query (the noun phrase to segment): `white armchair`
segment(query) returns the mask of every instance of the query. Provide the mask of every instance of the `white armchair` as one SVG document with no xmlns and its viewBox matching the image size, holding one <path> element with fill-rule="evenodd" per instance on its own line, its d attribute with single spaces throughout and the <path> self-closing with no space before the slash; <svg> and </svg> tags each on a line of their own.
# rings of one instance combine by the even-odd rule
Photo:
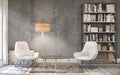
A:
<svg viewBox="0 0 120 75">
<path fill-rule="evenodd" d="M 95 60 L 98 54 L 98 52 L 97 43 L 95 42 L 89 41 L 91 42 L 86 42 L 82 51 L 80 52 L 75 52 L 74 54 L 74 58 L 82 61 L 88 61 Z"/>
<path fill-rule="evenodd" d="M 34 51 L 35 50 L 30 50 L 30 49 L 26 41 L 19 41 L 15 43 L 15 55 L 17 60 L 20 61 L 30 61 L 35 60 L 36 61 L 37 58 L 38 60 L 39 53 Z M 36 63 L 37 62 L 35 62 L 35 63 Z"/>
</svg>

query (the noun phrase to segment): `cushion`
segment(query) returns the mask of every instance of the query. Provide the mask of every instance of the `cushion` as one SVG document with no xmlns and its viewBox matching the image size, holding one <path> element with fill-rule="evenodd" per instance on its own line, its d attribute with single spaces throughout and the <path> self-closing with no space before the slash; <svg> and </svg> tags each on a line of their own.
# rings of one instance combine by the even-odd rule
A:
<svg viewBox="0 0 120 75">
<path fill-rule="evenodd" d="M 22 50 L 18 52 L 23 56 L 33 56 L 34 55 L 34 51 L 26 50 Z"/>
<path fill-rule="evenodd" d="M 26 56 L 33 56 L 34 54 L 34 52 L 32 51 L 25 51 L 27 52 L 23 55 Z"/>
<path fill-rule="evenodd" d="M 83 52 L 79 53 L 79 56 L 84 57 L 85 56 L 89 57 L 90 56 L 88 52 Z"/>
</svg>

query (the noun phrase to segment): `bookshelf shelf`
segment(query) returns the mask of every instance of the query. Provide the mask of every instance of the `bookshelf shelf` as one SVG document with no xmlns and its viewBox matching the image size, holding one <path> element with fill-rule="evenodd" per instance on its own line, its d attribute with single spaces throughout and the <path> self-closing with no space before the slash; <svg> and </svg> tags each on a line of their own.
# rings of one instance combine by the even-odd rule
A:
<svg viewBox="0 0 120 75">
<path fill-rule="evenodd" d="M 85 14 L 116 14 L 116 12 L 82 12 Z"/>
<path fill-rule="evenodd" d="M 107 51 L 98 51 L 102 53 L 103 52 L 111 52 L 109 53 L 117 52 L 115 50 L 111 51 L 109 50 L 105 50 Z"/>
<path fill-rule="evenodd" d="M 117 32 L 82 32 L 85 34 L 115 34 Z"/>
<path fill-rule="evenodd" d="M 96 25 L 96 23 L 99 24 L 109 24 L 107 23 L 112 24 L 117 23 L 115 22 L 104 22 L 96 21 L 93 21 L 89 22 L 82 22 L 84 23 L 88 24 L 86 23 L 91 24 L 95 23 Z"/>
<path fill-rule="evenodd" d="M 82 35 L 83 44 L 87 41 L 96 41 L 98 45 L 98 48 L 99 52 L 97 60 L 103 60 L 103 62 L 106 61 L 104 62 L 108 61 L 112 61 L 115 60 L 115 62 L 117 62 L 116 59 L 116 54 L 115 56 L 116 50 L 116 32 L 115 28 L 116 24 L 115 17 L 116 13 L 115 8 L 115 4 L 110 3 L 106 4 L 97 3 L 94 3 L 90 4 L 84 4 L 82 5 L 83 9 L 82 16 L 83 17 L 82 22 L 82 33 L 83 37 Z"/>
<path fill-rule="evenodd" d="M 95 41 L 98 43 L 116 43 L 116 41 Z M 82 41 L 85 43 L 87 41 Z"/>
</svg>

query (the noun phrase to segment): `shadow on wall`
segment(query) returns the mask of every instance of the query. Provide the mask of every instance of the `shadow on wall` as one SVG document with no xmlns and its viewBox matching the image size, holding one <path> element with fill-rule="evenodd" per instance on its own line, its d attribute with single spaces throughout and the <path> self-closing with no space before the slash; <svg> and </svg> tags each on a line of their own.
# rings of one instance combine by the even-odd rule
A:
<svg viewBox="0 0 120 75">
<path fill-rule="evenodd" d="M 33 38 L 32 43 L 32 47 L 33 45 L 32 49 L 33 48 L 39 52 L 41 56 L 42 54 L 49 55 L 56 55 L 61 54 L 59 55 L 68 57 L 70 55 L 67 55 L 73 52 L 69 52 L 73 50 L 73 47 L 68 46 L 67 42 L 63 41 L 65 40 L 60 39 L 50 36 L 46 36 L 46 35 L 42 37 L 41 35 L 37 35 L 37 36 Z"/>
</svg>

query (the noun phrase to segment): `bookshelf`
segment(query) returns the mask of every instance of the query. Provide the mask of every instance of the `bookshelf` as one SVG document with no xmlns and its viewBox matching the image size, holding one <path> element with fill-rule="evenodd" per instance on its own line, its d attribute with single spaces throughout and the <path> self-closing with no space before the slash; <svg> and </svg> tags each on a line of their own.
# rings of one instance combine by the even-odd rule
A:
<svg viewBox="0 0 120 75">
<path fill-rule="evenodd" d="M 116 22 L 115 17 L 116 13 L 115 8 L 115 4 L 111 3 L 107 4 L 96 3 L 93 3 L 89 4 L 83 4 L 82 6 L 83 10 L 82 11 L 82 15 L 83 19 L 82 20 L 82 36 L 83 34 L 82 39 L 84 44 L 87 41 L 96 41 L 98 45 L 99 54 L 98 55 L 97 59 L 98 63 L 100 61 L 105 62 L 103 61 L 112 62 L 116 62 L 116 36 L 115 38 L 116 34 L 115 26 Z"/>
</svg>

